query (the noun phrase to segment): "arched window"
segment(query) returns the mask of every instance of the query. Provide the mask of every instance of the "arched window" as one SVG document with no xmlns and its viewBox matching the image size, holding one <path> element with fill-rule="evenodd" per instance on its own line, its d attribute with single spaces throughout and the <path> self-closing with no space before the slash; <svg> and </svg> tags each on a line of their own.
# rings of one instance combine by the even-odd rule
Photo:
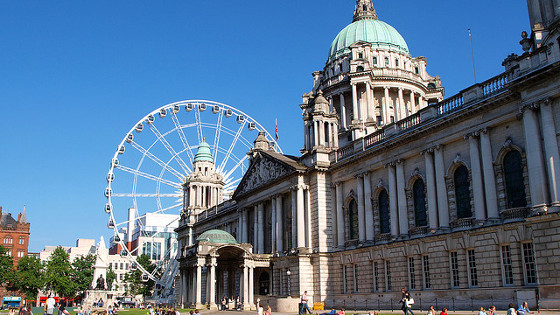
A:
<svg viewBox="0 0 560 315">
<path fill-rule="evenodd" d="M 390 233 L 390 217 L 389 212 L 390 214 L 389 205 L 389 199 L 387 191 L 384 188 L 380 193 L 378 198 L 378 202 L 380 219 L 380 232 L 381 234 Z"/>
<path fill-rule="evenodd" d="M 356 71 L 359 72 L 363 72 L 364 71 L 364 67 L 362 66 L 358 66 Z"/>
<path fill-rule="evenodd" d="M 425 185 L 423 179 L 418 179 L 414 182 L 413 187 L 414 208 L 415 212 L 415 225 L 418 227 L 427 226 L 426 204 L 425 191 Z"/>
<path fill-rule="evenodd" d="M 349 221 L 349 234 L 350 240 L 355 240 L 359 238 L 359 226 L 358 207 L 357 202 L 353 199 L 352 199 L 349 204 L 348 219 L 349 217 L 348 223 Z"/>
<path fill-rule="evenodd" d="M 512 150 L 506 154 L 503 161 L 503 165 L 506 187 L 507 203 L 507 207 L 510 208 L 524 207 L 527 205 L 526 198 L 523 174 L 522 159 L 520 152 L 516 150 Z"/>
<path fill-rule="evenodd" d="M 463 165 L 456 169 L 454 173 L 455 198 L 456 202 L 457 216 L 459 218 L 468 218 L 472 217 L 471 199 L 470 194 L 470 189 L 469 176 L 468 169 Z"/>
</svg>

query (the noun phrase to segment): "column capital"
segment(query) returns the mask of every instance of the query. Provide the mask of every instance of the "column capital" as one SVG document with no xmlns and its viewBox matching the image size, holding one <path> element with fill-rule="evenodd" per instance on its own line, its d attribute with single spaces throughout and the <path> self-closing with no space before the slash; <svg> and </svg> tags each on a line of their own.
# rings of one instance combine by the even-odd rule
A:
<svg viewBox="0 0 560 315">
<path fill-rule="evenodd" d="M 468 133 L 464 135 L 464 139 L 467 140 L 471 138 L 475 138 L 479 136 L 479 131 L 474 131 L 469 133 Z"/>
<path fill-rule="evenodd" d="M 384 166 L 385 168 L 394 167 L 396 163 L 394 162 L 396 161 L 392 161 L 390 162 L 385 164 Z"/>
<path fill-rule="evenodd" d="M 404 163 L 404 159 L 399 159 L 401 158 L 397 159 L 396 162 L 395 160 L 396 164 L 403 164 Z"/>
<path fill-rule="evenodd" d="M 482 128 L 478 130 L 479 135 L 485 134 L 486 135 L 488 134 L 491 128 L 492 127 L 485 126 L 487 127 Z"/>
<path fill-rule="evenodd" d="M 362 172 L 360 173 L 358 173 L 353 176 L 354 178 L 358 179 L 363 177 L 364 175 L 364 173 Z"/>
<path fill-rule="evenodd" d="M 383 86 L 383 87 L 385 90 L 389 90 L 391 88 L 388 86 Z"/>
<path fill-rule="evenodd" d="M 426 154 L 433 153 L 435 149 L 434 147 L 430 147 L 428 148 L 427 148 L 421 151 L 420 154 L 421 156 L 422 154 L 422 156 Z"/>
<path fill-rule="evenodd" d="M 341 186 L 343 182 L 341 181 L 337 181 L 333 183 L 333 186 Z"/>
</svg>

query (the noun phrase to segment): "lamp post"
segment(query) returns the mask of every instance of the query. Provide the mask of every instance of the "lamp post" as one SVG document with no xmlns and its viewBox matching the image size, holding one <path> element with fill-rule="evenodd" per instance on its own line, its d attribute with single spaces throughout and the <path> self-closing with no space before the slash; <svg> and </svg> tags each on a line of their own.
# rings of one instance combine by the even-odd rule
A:
<svg viewBox="0 0 560 315">
<path fill-rule="evenodd" d="M 287 282 L 288 296 L 291 296 L 291 292 L 290 279 L 291 272 L 289 269 L 286 271 L 287 277 Z"/>
</svg>

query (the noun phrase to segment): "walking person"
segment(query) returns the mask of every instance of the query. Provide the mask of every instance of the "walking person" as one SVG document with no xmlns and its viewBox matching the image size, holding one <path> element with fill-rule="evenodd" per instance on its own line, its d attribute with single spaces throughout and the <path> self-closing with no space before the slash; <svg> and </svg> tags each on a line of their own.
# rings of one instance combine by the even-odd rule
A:
<svg viewBox="0 0 560 315">
<path fill-rule="evenodd" d="M 436 315 L 436 312 L 433 305 L 431 305 L 429 310 L 427 314 L 428 315 Z"/>
<path fill-rule="evenodd" d="M 414 315 L 413 311 L 412 310 L 412 305 L 414 304 L 414 300 L 411 296 L 409 292 L 407 291 L 405 295 L 405 307 L 404 314 L 407 315 L 409 313 L 413 315 Z"/>
<path fill-rule="evenodd" d="M 531 311 L 530 311 L 528 307 L 528 302 L 526 301 L 525 300 L 519 308 L 518 307 L 517 314 L 520 315 L 527 315 L 535 313 Z"/>
<path fill-rule="evenodd" d="M 46 309 L 46 314 L 49 315 L 53 315 L 56 302 L 54 298 L 52 297 L 52 293 L 46 301 L 45 307 Z"/>
<path fill-rule="evenodd" d="M 515 305 L 512 303 L 511 302 L 508 306 L 507 315 L 517 315 L 517 313 L 515 309 Z"/>
<path fill-rule="evenodd" d="M 404 313 L 406 309 L 406 305 L 405 301 L 406 297 L 406 290 L 407 289 L 403 288 L 401 290 L 402 295 L 401 293 L 401 309 Z"/>
<path fill-rule="evenodd" d="M 311 314 L 311 312 L 309 308 L 308 303 L 309 300 L 307 295 L 307 291 L 304 291 L 304 292 L 301 297 L 301 306 L 299 312 L 300 315 L 303 314 L 305 309 L 307 313 Z"/>
</svg>

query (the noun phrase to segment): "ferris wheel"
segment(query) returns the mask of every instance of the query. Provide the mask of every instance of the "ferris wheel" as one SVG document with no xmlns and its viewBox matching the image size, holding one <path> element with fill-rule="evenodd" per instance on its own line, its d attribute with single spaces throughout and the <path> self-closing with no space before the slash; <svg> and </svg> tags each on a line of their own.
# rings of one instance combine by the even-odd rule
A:
<svg viewBox="0 0 560 315">
<path fill-rule="evenodd" d="M 107 183 L 104 193 L 106 200 L 105 211 L 108 215 L 108 228 L 113 231 L 112 246 L 117 249 L 121 256 L 127 258 L 131 263 L 132 269 L 142 270 L 142 281 L 154 280 L 157 288 L 166 288 L 172 291 L 172 285 L 177 269 L 177 243 L 175 229 L 178 225 L 183 204 L 183 183 L 192 170 L 193 161 L 199 144 L 206 142 L 210 147 L 216 170 L 224 178 L 223 200 L 229 199 L 245 173 L 249 165 L 247 152 L 253 147 L 253 143 L 259 132 L 263 132 L 276 152 L 282 152 L 273 137 L 255 120 L 243 112 L 229 105 L 205 100 L 187 100 L 166 105 L 153 111 L 134 124 L 119 144 L 113 157 L 106 177 Z M 150 272 L 135 261 L 142 254 L 146 254 L 156 265 L 156 269 Z"/>
</svg>

